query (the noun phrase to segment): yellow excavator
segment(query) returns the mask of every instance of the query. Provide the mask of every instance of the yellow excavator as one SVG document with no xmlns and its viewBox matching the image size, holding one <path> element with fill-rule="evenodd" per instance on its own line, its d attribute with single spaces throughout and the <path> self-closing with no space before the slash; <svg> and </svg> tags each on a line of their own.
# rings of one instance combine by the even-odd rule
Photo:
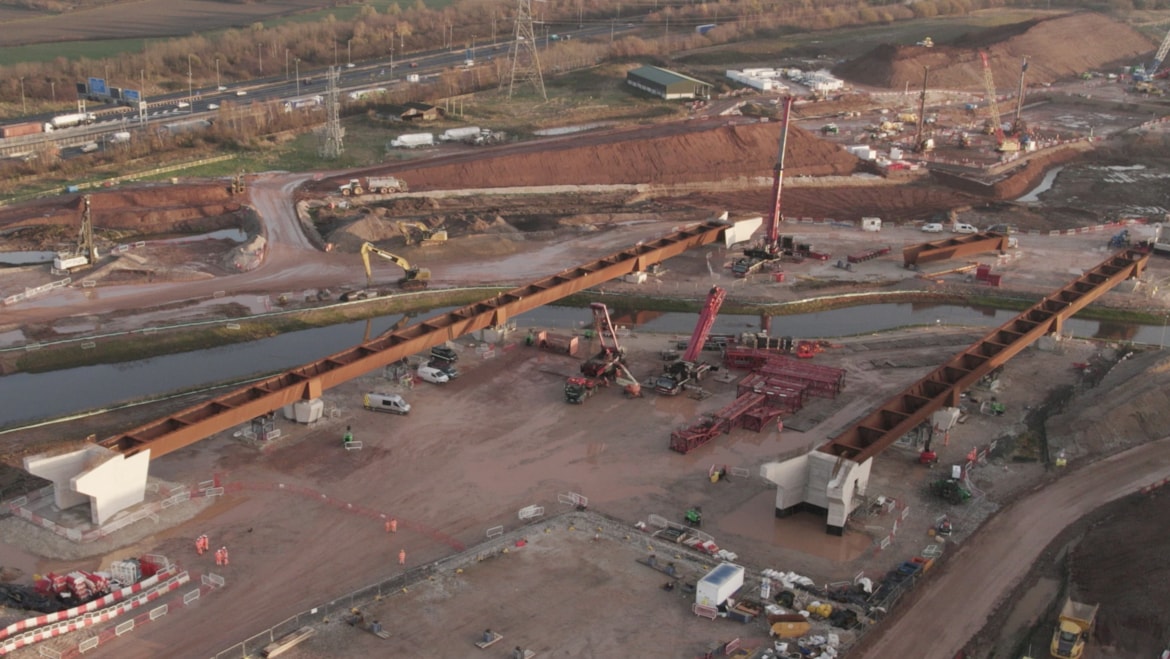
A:
<svg viewBox="0 0 1170 659">
<path fill-rule="evenodd" d="M 447 230 L 442 227 L 432 229 L 431 227 L 421 222 L 407 221 L 398 221 L 399 230 L 403 233 L 407 245 L 417 245 L 426 246 L 436 244 L 442 244 L 446 242 L 448 238 Z"/>
<path fill-rule="evenodd" d="M 376 254 L 382 258 L 392 262 L 407 273 L 398 280 L 398 287 L 404 290 L 418 290 L 426 288 L 431 281 L 431 270 L 414 266 L 397 254 L 393 254 L 377 247 L 371 242 L 363 242 L 362 247 L 362 262 L 366 270 L 366 290 L 358 290 L 342 295 L 342 301 L 363 300 L 367 297 L 373 297 L 378 295 L 373 289 L 373 271 L 370 267 L 370 254 Z"/>
</svg>

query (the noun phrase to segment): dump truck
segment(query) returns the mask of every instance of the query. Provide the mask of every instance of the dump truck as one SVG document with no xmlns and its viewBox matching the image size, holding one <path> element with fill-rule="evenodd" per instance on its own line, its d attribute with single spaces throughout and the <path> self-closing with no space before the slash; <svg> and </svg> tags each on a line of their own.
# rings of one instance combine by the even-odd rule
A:
<svg viewBox="0 0 1170 659">
<path fill-rule="evenodd" d="M 368 177 L 363 187 L 361 179 L 352 179 L 339 187 L 339 192 L 344 196 L 359 196 L 367 192 L 382 194 L 387 194 L 395 192 L 404 192 L 408 189 L 406 183 L 400 179 L 390 176 L 382 177 Z"/>
<path fill-rule="evenodd" d="M 1099 605 L 1093 605 L 1077 602 L 1068 597 L 1060 613 L 1057 626 L 1054 631 L 1050 651 L 1052 656 L 1064 659 L 1080 659 L 1083 655 L 1085 644 L 1092 628 Z"/>
</svg>

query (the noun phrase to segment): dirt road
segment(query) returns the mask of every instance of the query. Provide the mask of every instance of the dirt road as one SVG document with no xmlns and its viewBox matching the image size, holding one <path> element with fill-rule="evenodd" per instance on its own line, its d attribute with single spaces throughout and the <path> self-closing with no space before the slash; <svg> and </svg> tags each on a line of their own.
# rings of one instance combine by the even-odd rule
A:
<svg viewBox="0 0 1170 659">
<path fill-rule="evenodd" d="M 1048 544 L 1068 525 L 1100 506 L 1133 493 L 1148 483 L 1170 477 L 1170 439 L 1163 439 L 1115 455 L 1082 468 L 999 513 L 949 560 L 938 577 L 924 586 L 925 591 L 893 620 L 875 629 L 863 648 L 854 655 L 858 658 L 909 657 L 913 656 L 952 657 L 980 630 L 999 602 L 1026 573 Z"/>
</svg>

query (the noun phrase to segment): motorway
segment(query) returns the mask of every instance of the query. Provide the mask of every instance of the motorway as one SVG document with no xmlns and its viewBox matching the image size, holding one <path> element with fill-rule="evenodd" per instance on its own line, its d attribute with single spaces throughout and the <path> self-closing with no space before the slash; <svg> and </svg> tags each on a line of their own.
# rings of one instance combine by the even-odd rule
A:
<svg viewBox="0 0 1170 659">
<path fill-rule="evenodd" d="M 147 122 L 164 124 L 195 119 L 210 119 L 224 102 L 264 101 L 302 99 L 325 94 L 327 73 L 320 69 L 298 71 L 290 69 L 287 77 L 279 76 L 179 92 L 143 99 L 148 105 Z M 419 83 L 452 68 L 464 68 L 469 52 L 478 66 L 498 58 L 507 58 L 515 41 L 507 40 L 478 46 L 473 50 L 437 50 L 421 53 L 409 58 L 394 60 L 392 56 L 385 59 L 341 65 L 339 83 L 342 95 L 361 90 L 384 89 L 410 83 L 404 75 L 419 75 Z M 129 108 L 110 105 L 87 109 L 100 117 L 91 125 L 57 130 L 50 134 L 52 141 L 62 148 L 77 147 L 93 142 L 99 142 L 120 131 L 126 131 L 139 126 L 137 113 Z M 45 142 L 46 134 L 0 139 L 0 157 L 16 157 L 35 151 L 35 145 Z M 622 33 L 637 29 L 633 22 L 619 26 L 597 25 L 559 33 L 573 39 L 586 40 L 615 33 Z M 44 114 L 13 119 L 6 124 L 30 121 L 47 122 L 54 114 Z M 540 49 L 554 48 L 563 41 L 544 38 L 536 40 Z"/>
</svg>

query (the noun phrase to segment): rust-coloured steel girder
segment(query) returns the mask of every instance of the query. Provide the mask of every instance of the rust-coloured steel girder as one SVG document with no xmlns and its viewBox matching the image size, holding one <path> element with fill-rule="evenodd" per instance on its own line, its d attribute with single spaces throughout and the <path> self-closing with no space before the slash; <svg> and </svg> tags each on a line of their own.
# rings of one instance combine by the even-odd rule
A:
<svg viewBox="0 0 1170 659">
<path fill-rule="evenodd" d="M 931 262 L 959 258 L 978 253 L 1007 250 L 1009 237 L 992 232 L 964 235 L 907 246 L 903 248 L 904 267 L 909 268 L 913 266 Z"/>
<path fill-rule="evenodd" d="M 861 463 L 875 456 L 930 417 L 933 412 L 945 406 L 957 406 L 961 393 L 1044 335 L 1060 331 L 1064 321 L 1126 279 L 1139 276 L 1147 263 L 1150 254 L 1136 250 L 1123 250 L 1085 273 L 1079 278 L 1045 298 L 1007 323 L 996 329 L 899 394 L 889 400 L 846 431 L 819 447 L 819 451 Z"/>
<path fill-rule="evenodd" d="M 636 271 L 641 271 L 690 249 L 715 242 L 730 225 L 720 221 L 707 221 L 637 245 L 589 263 L 572 268 L 482 301 L 395 331 L 322 359 L 239 389 L 101 441 L 102 445 L 129 456 L 149 448 L 154 459 L 185 447 L 212 435 L 300 400 L 319 398 L 323 391 L 374 370 L 477 330 L 504 325 L 509 318 L 561 299 L 569 295 Z"/>
</svg>

